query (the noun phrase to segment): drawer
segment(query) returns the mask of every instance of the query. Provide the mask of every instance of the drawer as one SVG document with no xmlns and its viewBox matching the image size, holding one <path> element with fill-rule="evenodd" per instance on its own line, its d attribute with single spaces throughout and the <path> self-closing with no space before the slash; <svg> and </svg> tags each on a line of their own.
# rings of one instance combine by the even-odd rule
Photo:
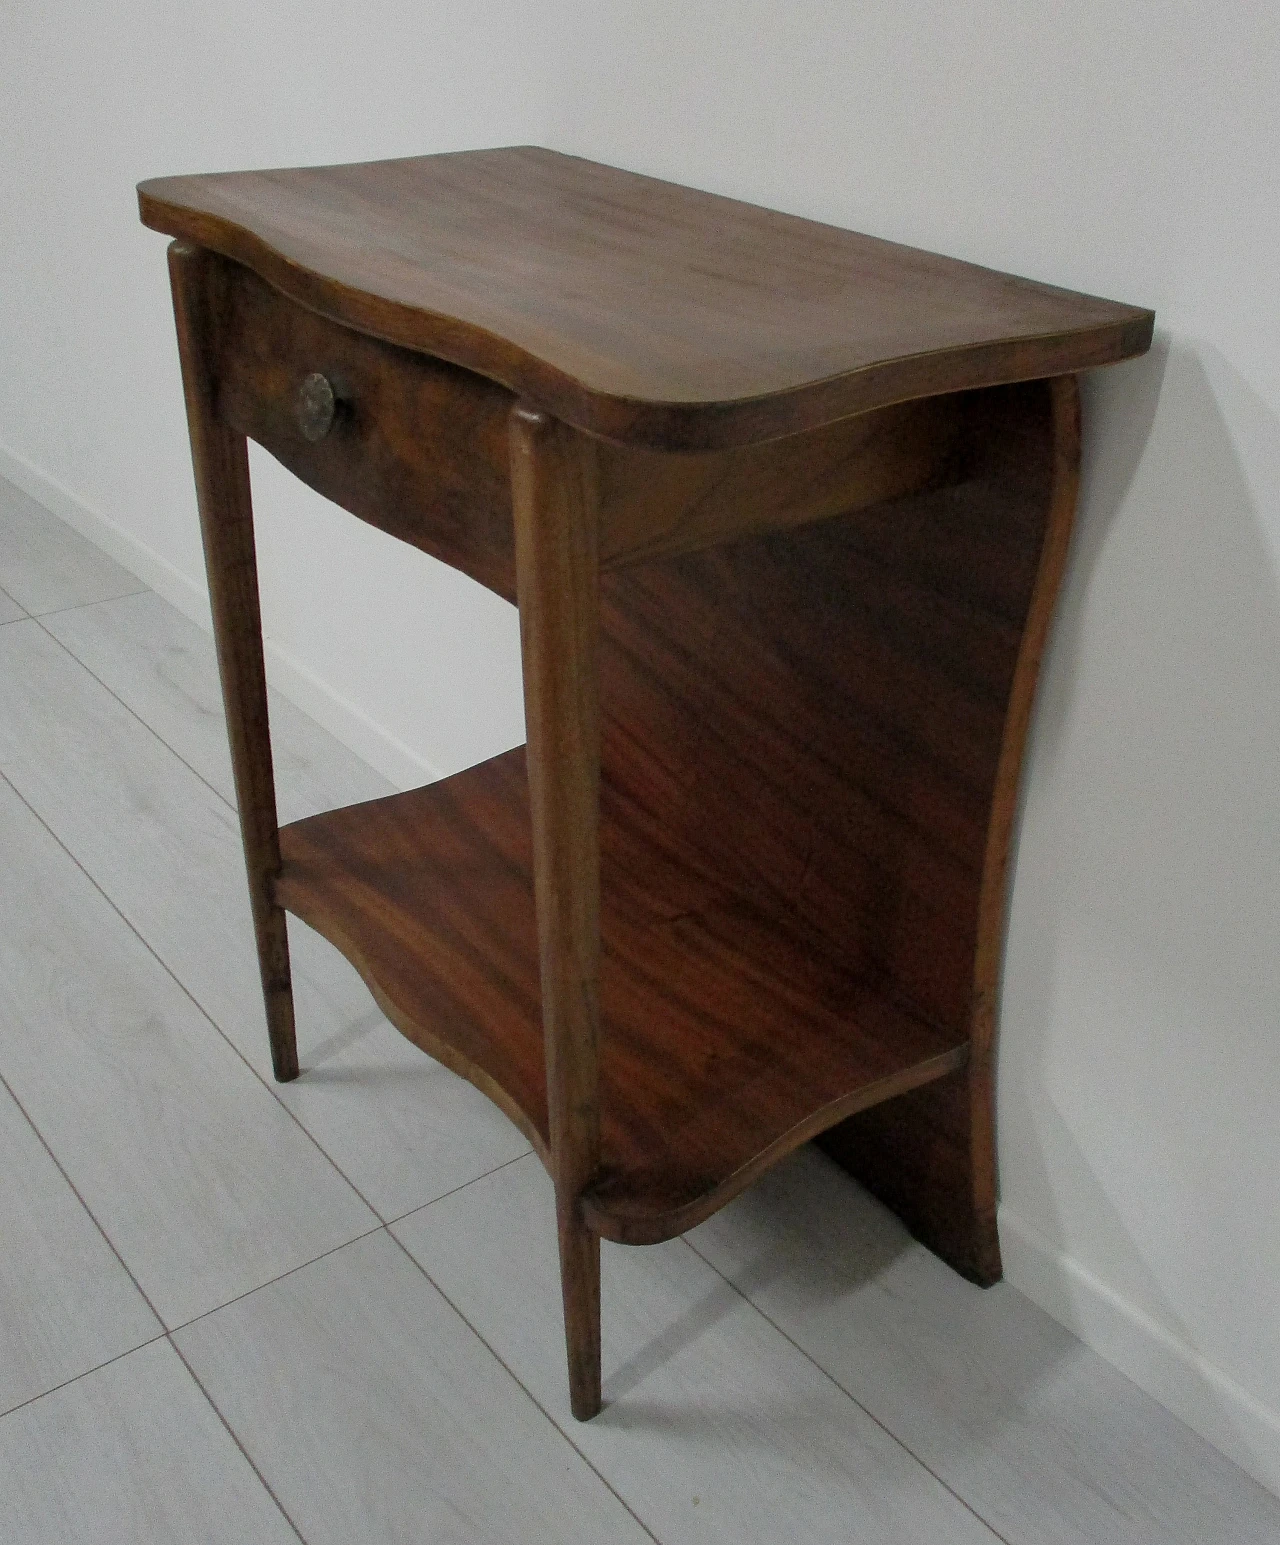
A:
<svg viewBox="0 0 1280 1545">
<path fill-rule="evenodd" d="M 306 309 L 239 264 L 223 259 L 225 291 L 215 369 L 218 417 L 266 448 L 298 477 L 351 513 L 457 568 L 509 600 L 516 597 L 508 447 L 508 418 L 516 397 L 504 387 L 447 362 L 368 336 Z M 974 393 L 895 404 L 801 433 L 732 451 L 670 452 L 597 441 L 601 564 L 606 570 L 666 557 L 875 505 L 966 475 L 968 468 L 957 454 Z"/>
<path fill-rule="evenodd" d="M 225 259 L 215 368 L 217 413 L 224 422 L 263 446 L 302 481 L 356 516 L 429 553 L 511 600 L 515 595 L 507 423 L 514 397 L 507 390 L 464 369 L 349 329 L 289 300 L 244 266 Z"/>
</svg>

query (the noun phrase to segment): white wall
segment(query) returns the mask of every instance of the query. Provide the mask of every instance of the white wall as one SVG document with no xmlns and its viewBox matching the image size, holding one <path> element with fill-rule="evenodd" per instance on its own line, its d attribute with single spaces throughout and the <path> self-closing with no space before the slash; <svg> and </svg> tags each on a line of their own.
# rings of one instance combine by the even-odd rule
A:
<svg viewBox="0 0 1280 1545">
<path fill-rule="evenodd" d="M 133 187 L 142 177 L 188 171 L 364 159 L 526 140 L 542 125 L 546 80 L 531 8 L 500 0 L 458 6 L 407 0 L 361 5 L 292 0 L 190 6 L 147 0 L 63 7 L 0 1 L 0 145 L 0 471 L 63 514 L 187 611 L 208 618 L 166 274 L 164 238 L 140 227 Z M 254 459 L 265 618 L 276 682 L 397 781 L 407 786 L 505 749 L 523 738 L 515 611 L 472 582 L 342 515 L 262 456 Z"/>
<path fill-rule="evenodd" d="M 159 239 L 133 225 L 132 180 L 164 171 L 345 159 L 529 139 L 1158 309 L 1160 333 L 1153 355 L 1091 379 L 1082 520 L 1034 730 L 1010 921 L 1000 1065 L 1002 1232 L 1010 1277 L 1275 1489 L 1280 1490 L 1280 697 L 1280 304 L 1274 258 L 1280 235 L 1273 162 L 1280 139 L 1280 13 L 1265 1 L 1143 0 L 1028 6 L 1020 0 L 976 0 L 964 7 L 899 0 L 682 0 L 569 5 L 347 8 L 319 21 L 315 3 L 266 24 L 243 0 L 200 14 L 134 1 L 108 21 L 13 21 L 5 95 L 4 229 L 0 230 L 0 470 L 18 477 L 176 596 L 197 594 L 199 564 Z M 419 564 L 262 468 L 263 570 L 278 680 L 404 784 L 424 765 L 447 772 L 520 737 L 514 622 L 510 610 L 424 559 Z M 305 567 L 285 558 L 311 532 Z"/>
</svg>

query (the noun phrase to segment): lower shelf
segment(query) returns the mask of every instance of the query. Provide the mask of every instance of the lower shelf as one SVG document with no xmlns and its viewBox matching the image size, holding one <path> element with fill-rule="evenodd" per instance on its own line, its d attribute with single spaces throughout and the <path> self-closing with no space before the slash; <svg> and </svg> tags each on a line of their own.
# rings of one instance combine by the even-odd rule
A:
<svg viewBox="0 0 1280 1545">
<path fill-rule="evenodd" d="M 671 1237 L 701 1221 L 784 1154 L 848 1115 L 962 1067 L 969 1045 L 910 1010 L 882 980 L 856 972 L 823 935 L 653 853 L 639 865 L 620 794 L 606 783 L 602 799 L 602 1179 L 587 1200 L 588 1221 L 605 1237 L 641 1244 Z M 356 965 L 389 1018 L 411 1039 L 491 1095 L 546 1158 L 547 1120 L 525 754 L 518 749 L 435 785 L 307 819 L 282 829 L 278 901 L 332 941 Z"/>
</svg>

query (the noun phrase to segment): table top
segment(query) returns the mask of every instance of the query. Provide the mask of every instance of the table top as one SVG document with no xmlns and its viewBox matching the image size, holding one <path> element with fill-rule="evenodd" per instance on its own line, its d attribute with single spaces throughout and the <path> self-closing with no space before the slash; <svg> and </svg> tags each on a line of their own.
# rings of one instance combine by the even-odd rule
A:
<svg viewBox="0 0 1280 1545">
<path fill-rule="evenodd" d="M 475 370 L 584 430 L 620 441 L 679 449 L 728 447 L 770 439 L 899 400 L 1078 371 L 1143 353 L 1150 344 L 1154 316 L 1149 312 L 536 147 L 514 147 L 347 165 L 160 178 L 138 187 L 143 223 L 240 260 L 295 300 L 346 325 Z"/>
</svg>

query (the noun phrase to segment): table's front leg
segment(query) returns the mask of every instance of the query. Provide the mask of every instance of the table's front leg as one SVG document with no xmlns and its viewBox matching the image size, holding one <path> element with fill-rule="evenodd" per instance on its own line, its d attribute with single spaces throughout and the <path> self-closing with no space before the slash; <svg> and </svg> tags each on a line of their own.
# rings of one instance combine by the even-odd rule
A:
<svg viewBox="0 0 1280 1545">
<path fill-rule="evenodd" d="M 274 884 L 281 866 L 269 726 L 246 438 L 230 429 L 217 418 L 213 362 L 223 264 L 213 253 L 180 241 L 169 248 L 170 274 L 210 597 L 274 1073 L 281 1082 L 297 1077 L 298 1067 L 286 919 L 274 896 Z"/>
<path fill-rule="evenodd" d="M 600 861 L 599 823 L 601 727 L 598 683 L 599 579 L 597 456 L 595 443 L 549 416 L 520 403 L 511 415 L 511 471 L 528 745 L 528 766 L 552 1171 L 555 1182 L 571 1403 L 574 1416 L 587 1421 L 601 1408 L 600 1242 L 583 1217 L 582 1193 L 597 1177 L 600 1149 L 599 1077 Z"/>
</svg>

